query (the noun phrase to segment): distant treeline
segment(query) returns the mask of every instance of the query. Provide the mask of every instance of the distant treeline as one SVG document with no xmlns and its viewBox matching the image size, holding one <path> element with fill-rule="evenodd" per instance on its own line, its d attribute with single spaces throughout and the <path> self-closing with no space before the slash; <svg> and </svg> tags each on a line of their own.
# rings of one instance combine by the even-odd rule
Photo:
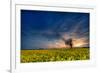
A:
<svg viewBox="0 0 100 73">
<path fill-rule="evenodd" d="M 81 48 L 90 48 L 88 47 L 74 47 L 72 48 L 37 48 L 33 49 L 35 48 L 31 49 L 20 49 L 23 50 L 40 50 L 51 49 L 49 50 L 54 49 L 73 49 L 78 48 L 76 49 Z"/>
</svg>

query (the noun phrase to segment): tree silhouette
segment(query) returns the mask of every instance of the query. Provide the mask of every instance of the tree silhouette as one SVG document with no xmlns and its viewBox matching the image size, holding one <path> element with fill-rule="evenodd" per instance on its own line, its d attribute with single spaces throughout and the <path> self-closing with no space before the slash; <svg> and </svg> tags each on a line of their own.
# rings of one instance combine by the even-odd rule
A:
<svg viewBox="0 0 100 73">
<path fill-rule="evenodd" d="M 65 44 L 70 46 L 70 48 L 73 48 L 73 45 L 72 40 L 73 42 L 72 38 L 66 40 L 64 39 L 63 39 L 65 43 Z"/>
</svg>

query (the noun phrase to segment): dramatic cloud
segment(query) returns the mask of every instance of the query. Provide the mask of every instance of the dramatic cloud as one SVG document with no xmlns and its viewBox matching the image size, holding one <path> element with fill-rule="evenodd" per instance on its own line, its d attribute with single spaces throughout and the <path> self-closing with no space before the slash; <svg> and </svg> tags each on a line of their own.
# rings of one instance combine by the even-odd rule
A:
<svg viewBox="0 0 100 73">
<path fill-rule="evenodd" d="M 30 49 L 47 48 L 57 48 L 70 47 L 64 42 L 71 38 L 72 39 L 73 47 L 89 47 L 89 13 L 83 13 L 67 12 L 57 12 L 45 11 L 41 11 L 25 10 L 21 10 L 21 49 Z"/>
</svg>

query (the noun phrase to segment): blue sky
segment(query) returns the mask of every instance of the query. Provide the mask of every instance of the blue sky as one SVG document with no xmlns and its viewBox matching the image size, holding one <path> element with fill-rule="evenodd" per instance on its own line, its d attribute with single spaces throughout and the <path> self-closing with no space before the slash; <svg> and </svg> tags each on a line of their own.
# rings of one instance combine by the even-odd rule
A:
<svg viewBox="0 0 100 73">
<path fill-rule="evenodd" d="M 64 38 L 66 40 L 70 38 L 74 39 L 73 40 L 74 47 L 89 47 L 89 13 L 85 13 L 71 12 L 64 12 L 48 11 L 43 11 L 27 10 L 21 10 L 21 49 L 30 49 L 47 48 L 55 48 L 68 47 L 68 45 L 66 45 L 62 39 Z"/>
</svg>

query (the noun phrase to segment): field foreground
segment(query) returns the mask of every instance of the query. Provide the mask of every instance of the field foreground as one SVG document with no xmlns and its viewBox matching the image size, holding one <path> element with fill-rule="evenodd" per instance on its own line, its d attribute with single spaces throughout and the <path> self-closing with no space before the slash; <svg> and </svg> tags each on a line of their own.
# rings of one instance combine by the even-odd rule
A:
<svg viewBox="0 0 100 73">
<path fill-rule="evenodd" d="M 38 62 L 43 62 L 58 61 L 70 61 L 75 60 L 73 61 L 78 60 L 89 60 L 89 48 L 74 48 L 72 49 L 47 49 L 43 50 L 45 49 L 41 50 L 21 50 L 21 63 L 25 63 Z"/>
</svg>

